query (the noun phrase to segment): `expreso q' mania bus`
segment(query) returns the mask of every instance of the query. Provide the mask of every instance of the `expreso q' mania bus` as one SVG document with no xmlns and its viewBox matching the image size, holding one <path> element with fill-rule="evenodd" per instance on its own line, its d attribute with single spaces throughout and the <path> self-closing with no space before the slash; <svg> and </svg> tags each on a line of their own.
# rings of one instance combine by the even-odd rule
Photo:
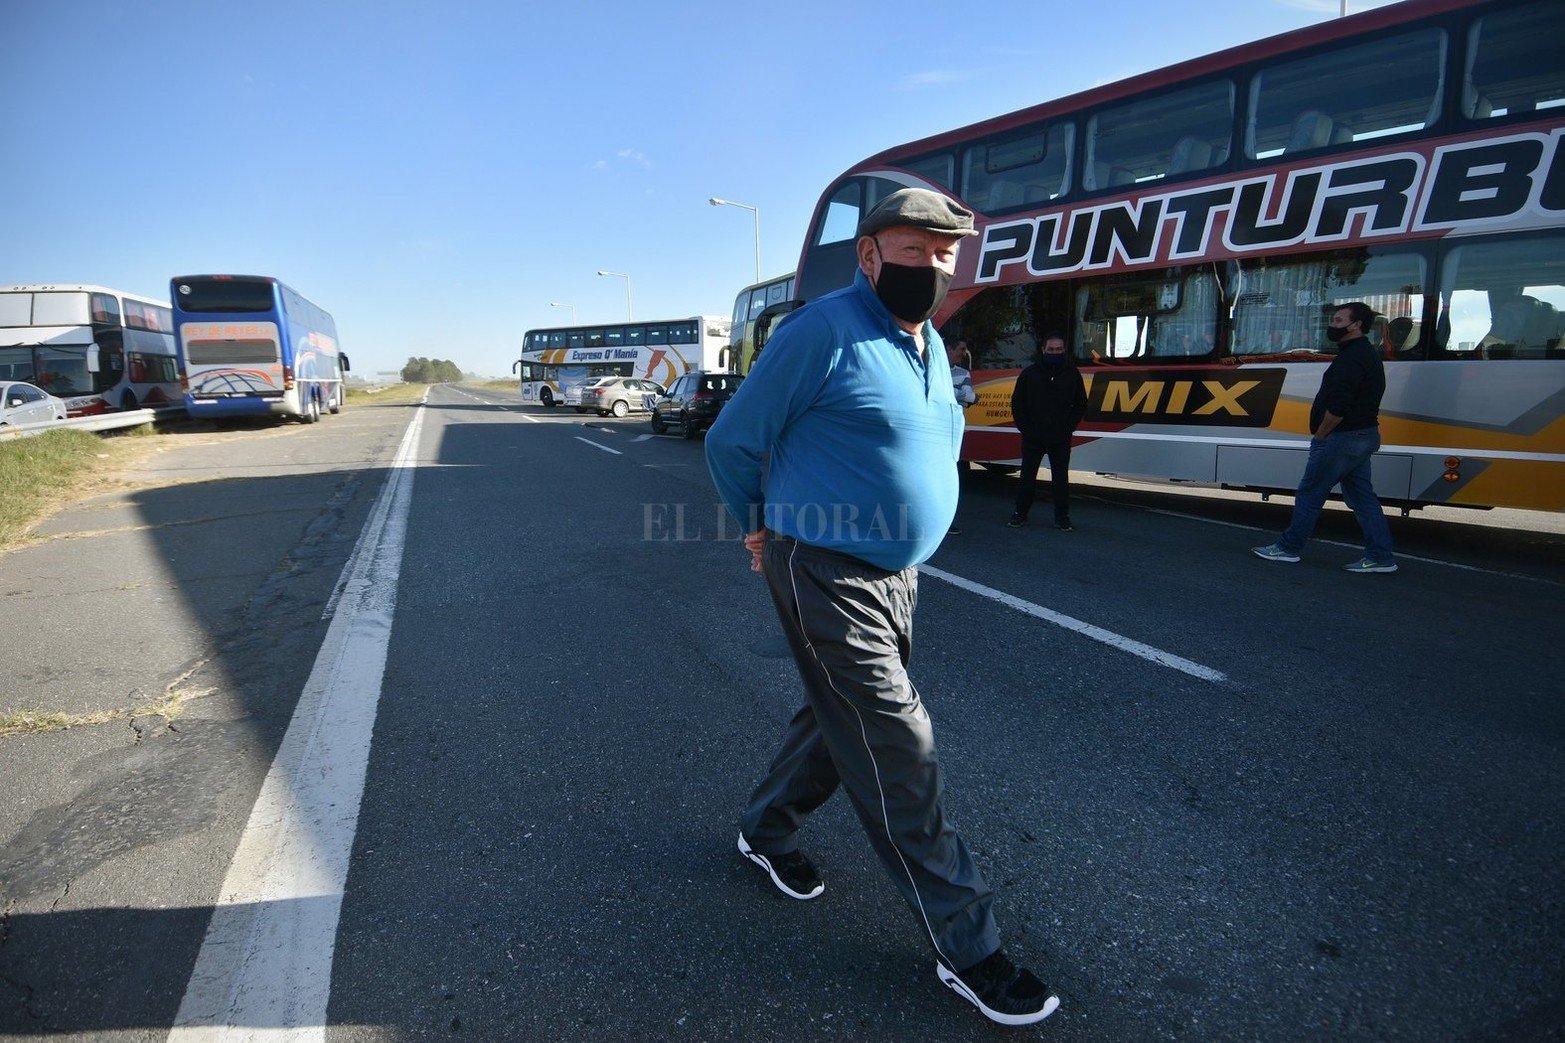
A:
<svg viewBox="0 0 1565 1043">
<path fill-rule="evenodd" d="M 521 356 L 512 368 L 518 376 L 520 400 L 552 407 L 564 403 L 587 382 L 602 376 L 630 376 L 655 382 L 665 388 L 691 369 L 721 369 L 729 335 L 729 321 L 716 316 L 694 316 L 685 319 L 588 325 L 530 330 L 524 334 Z"/>
<path fill-rule="evenodd" d="M 179 404 L 182 394 L 171 312 L 167 303 L 99 286 L 73 284 L 65 285 L 16 285 L 0 287 L 0 380 L 27 381 L 64 400 L 70 417 Z"/>
<path fill-rule="evenodd" d="M 1565 19 L 1556 0 L 1411 0 L 1225 51 L 882 152 L 852 167 L 828 187 L 816 209 L 798 268 L 797 297 L 807 301 L 851 281 L 857 218 L 894 189 L 912 185 L 946 191 L 976 211 L 979 236 L 964 243 L 950 294 L 935 320 L 946 341 L 966 340 L 980 401 L 968 408 L 964 457 L 998 467 L 1016 464 L 1021 452 L 1008 407 L 1015 377 L 1049 331 L 1063 332 L 1089 383 L 1090 406 L 1071 461 L 1077 469 L 1271 490 L 1295 489 L 1308 452 L 1308 410 L 1331 352 L 1322 330 L 1338 304 L 1362 299 L 1380 314 L 1371 339 L 1384 354 L 1387 384 L 1381 412 L 1383 447 L 1372 466 L 1377 493 L 1392 502 L 1565 509 L 1565 62 Z"/>
<path fill-rule="evenodd" d="M 318 422 L 322 412 L 339 413 L 345 398 L 344 377 L 349 369 L 349 358 L 340 352 L 333 317 L 275 278 L 260 276 L 200 275 L 173 278 L 171 288 L 180 355 L 186 372 L 185 404 L 191 417 L 230 417 L 281 414 Z"/>
</svg>

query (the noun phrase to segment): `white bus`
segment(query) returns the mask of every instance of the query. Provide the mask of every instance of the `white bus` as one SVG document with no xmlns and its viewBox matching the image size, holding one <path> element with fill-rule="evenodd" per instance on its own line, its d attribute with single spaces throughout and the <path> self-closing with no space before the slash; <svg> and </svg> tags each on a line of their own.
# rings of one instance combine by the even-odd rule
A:
<svg viewBox="0 0 1565 1043">
<path fill-rule="evenodd" d="M 513 373 L 518 376 L 521 401 L 551 406 L 563 404 L 569 392 L 600 376 L 631 376 L 656 382 L 665 388 L 688 370 L 721 370 L 731 322 L 723 317 L 696 316 L 682 319 L 577 326 L 531 330 L 524 334 L 521 356 L 513 365 Z"/>
<path fill-rule="evenodd" d="M 170 304 L 99 286 L 78 284 L 0 286 L 0 380 L 27 381 L 64 400 L 70 417 L 181 404 L 183 396 Z"/>
</svg>

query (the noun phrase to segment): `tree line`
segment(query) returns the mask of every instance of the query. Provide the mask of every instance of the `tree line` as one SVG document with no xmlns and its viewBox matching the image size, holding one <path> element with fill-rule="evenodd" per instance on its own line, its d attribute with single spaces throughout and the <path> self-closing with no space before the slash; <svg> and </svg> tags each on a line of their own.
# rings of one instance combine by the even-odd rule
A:
<svg viewBox="0 0 1565 1043">
<path fill-rule="evenodd" d="M 459 368 L 454 362 L 447 360 L 410 357 L 401 371 L 401 380 L 405 383 L 431 383 L 456 382 L 462 380 L 462 374 Z"/>
</svg>

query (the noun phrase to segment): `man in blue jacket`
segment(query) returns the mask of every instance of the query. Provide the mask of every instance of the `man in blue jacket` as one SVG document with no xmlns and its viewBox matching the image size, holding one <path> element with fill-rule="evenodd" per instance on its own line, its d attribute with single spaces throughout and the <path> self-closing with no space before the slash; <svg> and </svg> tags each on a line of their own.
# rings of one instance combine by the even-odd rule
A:
<svg viewBox="0 0 1565 1043">
<path fill-rule="evenodd" d="M 1382 359 L 1365 334 L 1374 322 L 1374 310 L 1360 301 L 1337 307 L 1325 333 L 1338 346 L 1338 353 L 1326 369 L 1310 413 L 1311 443 L 1303 477 L 1297 490 L 1291 523 L 1274 544 L 1252 548 L 1254 554 L 1268 561 L 1297 563 L 1332 488 L 1340 483 L 1345 503 L 1352 509 L 1365 537 L 1364 557 L 1342 567 L 1351 573 L 1393 573 L 1399 568 L 1393 557 L 1390 529 L 1371 483 L 1371 457 L 1380 447 L 1378 411 L 1386 387 Z"/>
<path fill-rule="evenodd" d="M 742 816 L 738 848 L 788 896 L 808 901 L 825 890 L 819 874 L 797 845 L 804 819 L 843 786 L 881 859 L 927 932 L 937 955 L 937 976 L 996 1023 L 1022 1025 L 1046 1018 L 1059 1004 L 1043 983 L 1004 954 L 991 910 L 994 897 L 945 812 L 930 720 L 907 673 L 918 564 L 931 555 L 949 529 L 957 502 L 956 460 L 964 428 L 940 338 L 930 322 L 949 288 L 961 239 L 974 233 L 971 213 L 933 191 L 905 188 L 887 197 L 859 223 L 855 283 L 810 303 L 785 319 L 706 437 L 707 461 L 720 497 L 744 529 L 754 571 L 763 572 L 805 686 L 805 701 Z"/>
</svg>

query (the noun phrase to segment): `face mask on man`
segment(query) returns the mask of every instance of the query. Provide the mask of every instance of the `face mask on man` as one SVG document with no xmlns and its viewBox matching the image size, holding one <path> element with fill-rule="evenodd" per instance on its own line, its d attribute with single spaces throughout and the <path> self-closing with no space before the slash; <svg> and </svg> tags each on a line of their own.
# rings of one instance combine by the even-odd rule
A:
<svg viewBox="0 0 1565 1043">
<path fill-rule="evenodd" d="M 885 261 L 882 254 L 881 269 L 875 285 L 876 295 L 894 316 L 907 323 L 921 323 L 933 317 L 946 297 L 952 278 L 952 274 L 934 266 L 907 266 Z"/>
<path fill-rule="evenodd" d="M 1348 331 L 1348 327 L 1336 327 L 1328 326 L 1325 331 L 1326 338 L 1333 343 L 1341 342 L 1346 336 Z"/>
</svg>

